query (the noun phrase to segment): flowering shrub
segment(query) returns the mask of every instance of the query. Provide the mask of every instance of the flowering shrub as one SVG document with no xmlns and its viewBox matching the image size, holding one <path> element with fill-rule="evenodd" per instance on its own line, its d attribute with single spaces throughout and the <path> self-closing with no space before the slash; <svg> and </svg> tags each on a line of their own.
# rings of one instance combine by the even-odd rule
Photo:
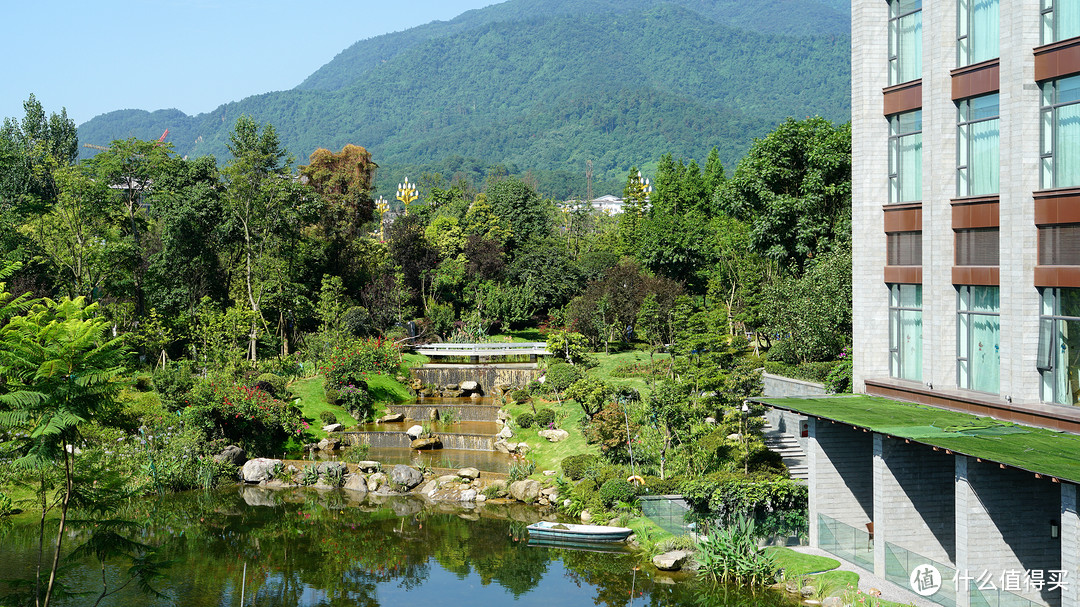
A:
<svg viewBox="0 0 1080 607">
<path fill-rule="evenodd" d="M 251 457 L 280 453 L 282 445 L 291 437 L 302 434 L 307 427 L 298 409 L 260 390 L 241 385 L 220 385 L 207 381 L 198 384 L 189 395 L 189 403 L 183 414 L 185 422 L 202 429 L 208 441 L 222 440 L 242 446 Z"/>
<path fill-rule="evenodd" d="M 363 421 L 372 417 L 374 410 L 374 403 L 365 381 L 360 381 L 355 384 L 349 384 L 341 387 L 340 391 L 341 401 L 341 406 L 347 410 L 353 417 L 359 421 Z"/>
<path fill-rule="evenodd" d="M 363 381 L 368 374 L 392 375 L 401 364 L 401 349 L 391 341 L 380 338 L 363 340 L 355 340 L 343 346 L 333 348 L 328 361 L 321 365 L 320 370 L 326 378 L 328 387 L 340 389 L 351 384 L 356 385 Z"/>
</svg>

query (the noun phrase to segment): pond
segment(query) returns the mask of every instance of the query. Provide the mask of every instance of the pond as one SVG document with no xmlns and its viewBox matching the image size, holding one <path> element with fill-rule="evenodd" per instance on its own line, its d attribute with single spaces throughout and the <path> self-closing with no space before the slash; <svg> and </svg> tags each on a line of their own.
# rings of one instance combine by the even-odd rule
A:
<svg viewBox="0 0 1080 607">
<path fill-rule="evenodd" d="M 780 593 L 759 591 L 756 595 L 728 588 L 705 587 L 690 578 L 667 575 L 640 563 L 638 555 L 624 551 L 600 552 L 529 546 L 525 525 L 539 518 L 536 509 L 520 504 L 486 504 L 470 510 L 428 503 L 414 498 L 367 498 L 357 503 L 349 492 L 301 489 L 273 491 L 255 487 L 234 487 L 222 490 L 171 495 L 134 502 L 124 515 L 135 522 L 135 540 L 160 547 L 160 556 L 172 562 L 158 588 L 166 597 L 156 599 L 129 589 L 108 598 L 101 605 L 130 606 L 308 606 L 449 605 L 604 605 L 615 607 L 638 605 L 755 605 L 785 607 L 791 604 Z M 0 591 L 8 592 L 13 578 L 31 578 L 35 561 L 36 524 L 31 520 L 6 525 L 0 532 Z M 88 593 L 60 601 L 60 605 L 93 605 L 101 589 L 101 569 L 95 562 L 76 562 L 61 576 L 70 591 Z M 125 569 L 121 563 L 108 563 L 105 574 L 113 589 Z M 65 539 L 67 551 L 80 543 L 82 532 L 74 532 Z"/>
</svg>

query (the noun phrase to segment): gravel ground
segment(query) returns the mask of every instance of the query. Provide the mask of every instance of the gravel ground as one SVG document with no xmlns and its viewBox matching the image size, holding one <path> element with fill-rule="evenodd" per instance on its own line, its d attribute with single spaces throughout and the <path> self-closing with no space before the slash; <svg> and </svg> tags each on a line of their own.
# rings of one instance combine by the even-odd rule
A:
<svg viewBox="0 0 1080 607">
<path fill-rule="evenodd" d="M 807 546 L 791 546 L 793 550 L 807 554 L 832 558 L 840 561 L 840 566 L 836 569 L 855 572 L 859 575 L 859 590 L 866 593 L 875 588 L 881 591 L 881 598 L 885 600 L 905 604 L 910 604 L 919 607 L 941 607 L 940 605 L 914 593 L 908 588 L 900 586 L 875 575 L 871 572 L 860 567 L 844 561 L 825 551 Z M 943 580 L 943 583 L 951 583 L 951 580 Z"/>
</svg>

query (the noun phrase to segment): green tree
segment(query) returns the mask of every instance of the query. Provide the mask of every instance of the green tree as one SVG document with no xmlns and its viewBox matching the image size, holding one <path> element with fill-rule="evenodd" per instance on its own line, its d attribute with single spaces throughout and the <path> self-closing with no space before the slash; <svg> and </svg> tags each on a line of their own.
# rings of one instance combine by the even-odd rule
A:
<svg viewBox="0 0 1080 607">
<path fill-rule="evenodd" d="M 119 380 L 126 351 L 123 338 L 107 339 L 108 320 L 100 316 L 96 304 L 86 305 L 83 298 L 54 301 L 46 299 L 34 305 L 27 313 L 12 317 L 0 331 L 0 371 L 5 383 L 5 393 L 0 396 L 0 423 L 10 432 L 22 437 L 21 454 L 12 464 L 17 469 L 46 470 L 59 464 L 63 480 L 58 494 L 59 520 L 50 562 L 45 561 L 44 530 L 49 500 L 43 485 L 40 497 L 42 506 L 39 558 L 35 576 L 35 598 L 38 605 L 47 606 L 53 598 L 63 543 L 66 536 L 69 510 L 85 489 L 76 484 L 76 448 L 83 427 L 103 417 L 113 406 L 122 384 Z"/>
<path fill-rule="evenodd" d="M 772 260 L 795 267 L 799 274 L 809 261 L 836 246 L 837 242 L 849 240 L 851 225 L 851 128 L 849 123 L 836 127 L 820 116 L 799 121 L 790 118 L 765 137 L 757 140 L 739 164 L 733 177 L 716 194 L 718 206 L 727 214 L 750 224 L 752 243 L 759 253 Z"/>
<path fill-rule="evenodd" d="M 534 188 L 523 181 L 515 178 L 505 178 L 487 187 L 486 198 L 495 215 L 506 220 L 513 229 L 512 248 L 516 247 L 527 240 L 547 236 L 552 230 L 553 205 L 548 201 L 543 200 Z"/>
</svg>

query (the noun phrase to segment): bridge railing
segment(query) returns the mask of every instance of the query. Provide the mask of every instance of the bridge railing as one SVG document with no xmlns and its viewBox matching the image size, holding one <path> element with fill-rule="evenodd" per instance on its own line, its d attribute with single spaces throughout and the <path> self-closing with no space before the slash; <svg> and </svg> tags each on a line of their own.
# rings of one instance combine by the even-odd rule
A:
<svg viewBox="0 0 1080 607">
<path fill-rule="evenodd" d="M 420 346 L 416 348 L 417 353 L 430 356 L 505 356 L 528 355 L 550 355 L 544 342 L 512 342 L 510 343 L 443 343 Z"/>
</svg>

